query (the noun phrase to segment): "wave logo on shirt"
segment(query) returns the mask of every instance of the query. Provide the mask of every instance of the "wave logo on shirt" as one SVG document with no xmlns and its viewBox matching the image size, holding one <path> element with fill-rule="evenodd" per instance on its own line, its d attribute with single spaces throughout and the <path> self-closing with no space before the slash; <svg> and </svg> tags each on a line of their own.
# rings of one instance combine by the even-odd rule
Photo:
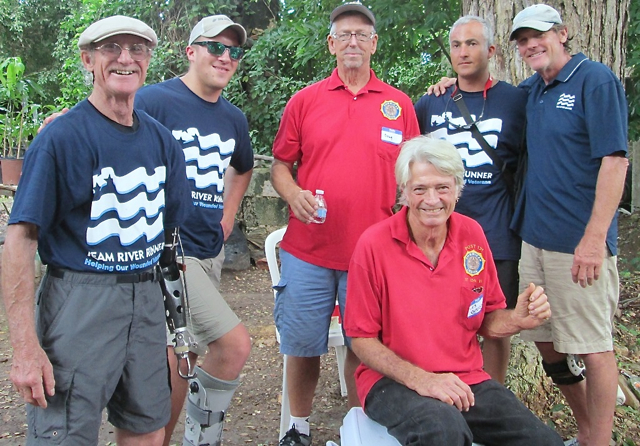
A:
<svg viewBox="0 0 640 446">
<path fill-rule="evenodd" d="M 155 168 L 153 174 L 149 175 L 144 167 L 140 167 L 122 176 L 117 176 L 111 167 L 105 167 L 97 174 L 93 176 L 94 200 L 91 205 L 90 217 L 92 224 L 86 231 L 86 243 L 92 247 L 111 237 L 118 237 L 122 246 L 129 246 L 144 236 L 148 243 L 163 233 L 163 210 L 165 206 L 165 195 L 162 186 L 166 180 L 166 167 L 160 166 Z"/>
<path fill-rule="evenodd" d="M 479 274 L 483 271 L 486 262 L 482 254 L 475 250 L 471 250 L 466 253 L 463 260 L 464 264 L 464 268 L 466 273 L 471 276 L 475 276 Z"/>
<path fill-rule="evenodd" d="M 467 168 L 473 168 L 484 165 L 493 165 L 493 161 L 485 152 L 469 130 L 463 129 L 466 124 L 464 118 L 460 117 L 453 118 L 451 112 L 446 112 L 446 114 L 438 115 L 432 115 L 430 122 L 432 128 L 436 128 L 430 133 L 434 138 L 443 139 L 453 144 L 457 149 Z M 503 122 L 501 118 L 487 118 L 476 123 L 476 125 L 486 141 L 492 149 L 496 149 L 499 139 L 499 135 L 502 130 Z M 473 115 L 471 115 L 474 120 L 477 118 Z"/>
<path fill-rule="evenodd" d="M 573 108 L 575 104 L 575 95 L 565 94 L 561 94 L 556 104 L 556 108 L 569 110 L 573 110 Z"/>
<path fill-rule="evenodd" d="M 213 133 L 209 135 L 200 135 L 198 129 L 194 128 L 190 128 L 185 131 L 177 130 L 172 131 L 174 137 L 185 145 L 195 141 L 196 144 L 188 147 L 184 147 L 183 151 L 187 165 L 187 178 L 194 181 L 197 189 L 204 189 L 215 186 L 218 193 L 222 195 L 224 184 L 224 174 L 231 161 L 231 157 L 235 148 L 235 139 L 232 138 L 224 142 L 218 133 Z"/>
</svg>

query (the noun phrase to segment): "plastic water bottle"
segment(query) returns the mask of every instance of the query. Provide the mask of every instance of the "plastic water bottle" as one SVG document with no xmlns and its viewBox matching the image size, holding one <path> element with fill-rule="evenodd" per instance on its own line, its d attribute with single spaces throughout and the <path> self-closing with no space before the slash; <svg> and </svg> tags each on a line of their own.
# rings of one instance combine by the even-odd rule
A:
<svg viewBox="0 0 640 446">
<path fill-rule="evenodd" d="M 327 213 L 327 208 L 323 190 L 317 190 L 314 197 L 319 208 L 316 211 L 316 215 L 313 220 L 314 223 L 321 224 L 325 222 Z"/>
</svg>

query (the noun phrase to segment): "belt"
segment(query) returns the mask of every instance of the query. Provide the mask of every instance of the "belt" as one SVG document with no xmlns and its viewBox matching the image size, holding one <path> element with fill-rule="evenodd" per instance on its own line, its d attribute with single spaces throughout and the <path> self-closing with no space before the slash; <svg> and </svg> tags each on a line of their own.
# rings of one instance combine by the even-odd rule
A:
<svg viewBox="0 0 640 446">
<path fill-rule="evenodd" d="M 79 275 L 108 277 L 113 279 L 117 284 L 130 283 L 138 283 L 150 281 L 158 281 L 160 276 L 156 268 L 148 270 L 135 274 L 102 274 L 78 272 L 60 268 L 49 266 L 47 271 L 50 276 L 60 279 L 62 279 L 70 275 Z"/>
</svg>

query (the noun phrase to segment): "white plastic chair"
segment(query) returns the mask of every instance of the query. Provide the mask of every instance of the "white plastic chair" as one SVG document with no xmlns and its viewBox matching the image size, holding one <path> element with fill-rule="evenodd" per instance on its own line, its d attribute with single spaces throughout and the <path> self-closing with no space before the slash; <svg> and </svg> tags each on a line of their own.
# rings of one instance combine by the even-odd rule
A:
<svg viewBox="0 0 640 446">
<path fill-rule="evenodd" d="M 338 366 L 341 392 L 342 396 L 347 396 L 346 383 L 344 376 L 344 365 L 347 351 L 342 333 L 342 328 L 337 317 L 333 316 L 329 331 L 328 346 L 335 348 Z M 282 239 L 287 228 L 285 227 L 275 231 L 268 235 L 265 241 L 265 253 L 273 286 L 276 286 L 280 280 L 280 272 L 277 257 L 277 253 L 276 249 L 278 244 Z M 281 407 L 280 434 L 279 438 L 282 438 L 285 434 L 289 425 L 290 411 L 286 377 L 286 354 L 283 358 L 282 400 Z M 277 342 L 280 342 L 280 336 L 276 329 Z M 274 288 L 274 300 L 277 293 Z"/>
<path fill-rule="evenodd" d="M 400 446 L 399 442 L 387 432 L 386 428 L 374 421 L 368 418 L 361 407 L 353 407 L 347 414 L 343 420 L 343 424 L 340 428 L 341 446 Z M 474 442 L 471 446 L 482 446 Z"/>
<path fill-rule="evenodd" d="M 340 428 L 340 446 L 400 446 L 399 442 L 387 432 L 386 428 L 374 421 L 368 418 L 361 407 L 353 407 L 344 418 L 342 426 Z"/>
</svg>

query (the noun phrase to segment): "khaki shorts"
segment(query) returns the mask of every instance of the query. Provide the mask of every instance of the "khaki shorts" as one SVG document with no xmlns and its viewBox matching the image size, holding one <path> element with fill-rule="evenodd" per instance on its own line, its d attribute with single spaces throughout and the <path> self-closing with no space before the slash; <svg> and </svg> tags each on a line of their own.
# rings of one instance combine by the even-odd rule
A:
<svg viewBox="0 0 640 446">
<path fill-rule="evenodd" d="M 217 257 L 208 259 L 199 259 L 192 257 L 185 257 L 186 270 L 185 275 L 186 279 L 188 302 L 191 317 L 187 317 L 187 326 L 189 331 L 195 338 L 198 344 L 198 348 L 191 348 L 192 352 L 201 355 L 206 353 L 208 344 L 222 337 L 238 325 L 241 321 L 229 306 L 219 292 L 222 266 L 225 257 L 223 248 Z M 173 345 L 172 337 L 167 328 L 167 345 Z"/>
<path fill-rule="evenodd" d="M 583 288 L 572 281 L 571 272 L 574 255 L 539 249 L 523 242 L 520 266 L 520 290 L 524 290 L 531 282 L 544 288 L 551 306 L 552 316 L 548 322 L 533 330 L 523 331 L 520 336 L 524 341 L 545 342 L 553 342 L 555 350 L 560 353 L 575 354 L 585 354 L 613 351 L 612 326 L 614 314 L 617 307 L 619 292 L 618 273 L 616 264 L 617 256 L 609 256 L 604 259 L 599 278 L 593 285 Z"/>
</svg>

